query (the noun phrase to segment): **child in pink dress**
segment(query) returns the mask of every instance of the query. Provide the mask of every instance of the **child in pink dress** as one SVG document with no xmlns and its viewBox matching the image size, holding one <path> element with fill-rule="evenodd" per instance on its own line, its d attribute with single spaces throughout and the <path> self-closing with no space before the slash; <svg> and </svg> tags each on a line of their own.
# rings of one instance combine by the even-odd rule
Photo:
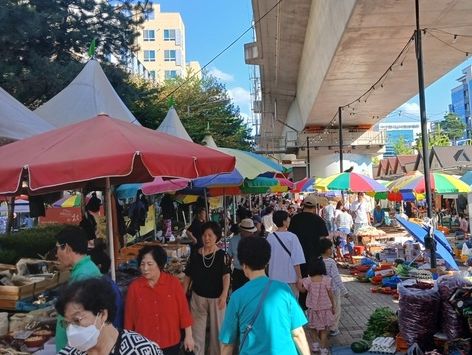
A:
<svg viewBox="0 0 472 355">
<path fill-rule="evenodd" d="M 326 275 L 326 268 L 323 259 L 320 257 L 309 263 L 308 272 L 309 277 L 302 279 L 303 289 L 308 292 L 306 303 L 308 310 L 308 327 L 312 330 L 314 341 L 310 349 L 315 352 L 320 351 L 320 355 L 326 355 L 329 353 L 328 346 L 328 336 L 330 328 L 334 325 L 335 321 L 334 312 L 334 300 L 331 285 L 331 278 Z"/>
</svg>

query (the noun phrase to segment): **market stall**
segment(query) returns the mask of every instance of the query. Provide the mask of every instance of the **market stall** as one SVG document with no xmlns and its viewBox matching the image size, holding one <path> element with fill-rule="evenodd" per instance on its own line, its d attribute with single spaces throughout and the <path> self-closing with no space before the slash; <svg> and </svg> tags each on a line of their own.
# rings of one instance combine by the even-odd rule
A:
<svg viewBox="0 0 472 355">
<path fill-rule="evenodd" d="M 60 270 L 57 262 L 35 259 L 20 259 L 16 265 L 0 264 L 0 310 L 4 311 L 0 315 L 0 348 L 9 349 L 7 354 L 26 353 L 32 353 L 40 349 L 47 349 L 49 345 L 51 351 L 55 351 L 55 345 L 53 341 L 47 343 L 54 335 L 56 316 L 54 301 L 59 288 L 69 280 L 70 274 L 69 270 Z"/>
</svg>

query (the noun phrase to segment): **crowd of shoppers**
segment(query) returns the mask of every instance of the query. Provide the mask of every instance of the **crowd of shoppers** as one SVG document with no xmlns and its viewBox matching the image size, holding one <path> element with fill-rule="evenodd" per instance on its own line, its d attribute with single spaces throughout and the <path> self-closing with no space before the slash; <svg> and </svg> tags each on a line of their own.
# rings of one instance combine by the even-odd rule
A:
<svg viewBox="0 0 472 355">
<path fill-rule="evenodd" d="M 186 265 L 184 283 L 164 271 L 167 260 L 166 250 L 159 246 L 145 246 L 139 252 L 137 259 L 141 275 L 128 285 L 124 310 L 123 330 L 114 325 L 115 315 L 120 307 L 116 300 L 117 292 L 112 289 L 113 283 L 100 277 L 100 271 L 86 255 L 86 248 L 77 247 L 74 241 L 58 236 L 58 258 L 65 266 L 73 267 L 72 279 L 57 305 L 60 316 L 57 327 L 70 337 L 59 340 L 57 345 L 62 354 L 179 354 L 182 350 L 199 355 L 231 354 L 236 350 L 241 354 L 309 354 L 311 350 L 326 353 L 328 346 L 328 334 L 337 335 L 340 315 L 341 296 L 348 296 L 333 259 L 333 244 L 328 238 L 329 232 L 341 228 L 352 228 L 353 221 L 343 205 L 331 205 L 324 218 L 319 214 L 317 197 L 307 194 L 301 207 L 289 201 L 267 200 L 259 209 L 263 213 L 254 213 L 244 206 L 238 208 L 239 221 L 232 229 L 234 233 L 225 251 L 217 246 L 223 234 L 220 224 L 207 221 L 205 208 L 200 208 L 187 233 L 192 241 L 192 250 Z M 113 297 L 98 298 L 94 304 L 90 298 L 74 298 L 72 291 L 81 295 L 94 286 L 96 291 Z M 309 347 L 303 326 L 312 330 L 315 341 Z M 138 351 L 135 343 L 142 344 L 143 352 Z M 125 349 L 125 344 L 133 344 L 128 353 Z M 93 340 L 84 338 L 93 333 Z M 361 204 L 355 211 L 363 212 Z M 91 279 L 83 284 L 80 279 Z"/>
</svg>

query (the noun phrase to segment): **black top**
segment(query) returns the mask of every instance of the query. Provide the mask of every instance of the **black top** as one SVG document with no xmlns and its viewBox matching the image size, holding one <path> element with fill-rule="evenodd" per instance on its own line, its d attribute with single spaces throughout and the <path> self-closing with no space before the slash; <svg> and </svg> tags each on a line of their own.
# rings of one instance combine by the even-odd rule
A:
<svg viewBox="0 0 472 355">
<path fill-rule="evenodd" d="M 203 246 L 202 237 L 203 232 L 202 230 L 202 226 L 204 222 L 202 222 L 197 218 L 195 218 L 192 223 L 190 227 L 188 229 L 193 235 L 197 240 L 197 244 L 195 246 L 196 249 L 200 248 Z"/>
<path fill-rule="evenodd" d="M 321 251 L 319 249 L 319 241 L 321 237 L 329 236 L 325 221 L 319 215 L 309 212 L 300 212 L 292 217 L 288 230 L 297 235 L 303 250 L 305 258 L 307 262 L 321 255 Z M 302 269 L 306 269 L 303 266 Z M 302 270 L 302 272 L 306 270 Z"/>
<path fill-rule="evenodd" d="M 162 215 L 164 219 L 171 219 L 175 217 L 175 209 L 173 201 L 170 195 L 166 194 L 165 194 L 162 199 L 160 203 L 160 206 L 162 211 Z"/>
<path fill-rule="evenodd" d="M 223 290 L 223 276 L 230 273 L 230 269 L 228 263 L 228 258 L 225 252 L 219 249 L 215 254 L 214 260 L 211 258 L 212 254 L 207 255 L 204 260 L 203 255 L 196 250 L 190 255 L 189 261 L 185 270 L 185 274 L 192 279 L 192 290 L 199 296 L 207 298 L 219 298 Z"/>
</svg>

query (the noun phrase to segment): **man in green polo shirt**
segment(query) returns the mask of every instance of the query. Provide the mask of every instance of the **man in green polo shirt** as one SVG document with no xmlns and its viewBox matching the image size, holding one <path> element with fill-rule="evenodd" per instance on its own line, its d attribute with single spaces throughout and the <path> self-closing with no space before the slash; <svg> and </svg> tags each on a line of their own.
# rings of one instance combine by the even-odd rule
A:
<svg viewBox="0 0 472 355">
<path fill-rule="evenodd" d="M 71 273 L 69 283 L 96 277 L 102 277 L 99 268 L 95 265 L 87 254 L 87 250 L 88 240 L 85 232 L 80 226 L 68 226 L 56 235 L 57 258 L 63 268 L 66 269 L 71 268 Z M 56 348 L 58 352 L 67 345 L 67 339 L 66 330 L 63 324 L 63 318 L 58 314 L 56 328 Z"/>
</svg>

